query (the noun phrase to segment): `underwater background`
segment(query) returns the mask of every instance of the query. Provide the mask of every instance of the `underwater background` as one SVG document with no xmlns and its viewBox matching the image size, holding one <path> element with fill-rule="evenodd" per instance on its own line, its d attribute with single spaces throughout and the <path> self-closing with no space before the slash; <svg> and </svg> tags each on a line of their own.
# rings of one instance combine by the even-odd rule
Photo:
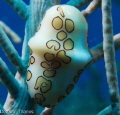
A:
<svg viewBox="0 0 120 115">
<path fill-rule="evenodd" d="M 103 59 L 101 59 L 101 60 L 89 66 L 85 69 L 75 87 L 69 96 L 64 100 L 60 103 L 58 105 L 55 110 L 54 115 L 95 115 L 101 110 L 110 105 L 109 93 L 108 88 L 106 77 L 105 68 Z M 22 44 L 25 32 L 24 27 L 25 29 L 25 23 L 17 14 L 4 0 L 0 0 L 0 20 L 4 22 L 6 24 L 13 30 L 22 38 L 22 43 L 18 44 L 15 43 L 11 40 L 19 54 L 20 56 L 21 54 Z M 103 41 L 102 32 L 102 17 L 101 8 L 100 8 L 90 15 L 90 16 L 87 20 L 89 28 L 88 35 L 88 44 L 91 49 L 94 45 L 95 46 Z M 114 35 L 119 33 L 120 31 L 120 1 L 118 0 L 112 0 L 112 6 L 113 26 L 113 31 Z M 5 55 L 1 48 L 0 49 L 0 56 L 6 63 L 9 68 L 12 72 L 14 74 L 16 73 L 16 69 L 14 67 L 9 61 Z M 3 105 L 5 101 L 7 94 L 7 90 L 1 82 L 0 85 L 0 103 Z M 116 52 L 116 61 L 118 73 L 119 83 L 120 85 L 120 50 L 119 50 L 117 51 Z M 62 0 L 60 4 L 64 4 L 69 0 Z M 44 108 L 40 107 L 38 109 L 38 114 Z M 29 0 L 22 0 L 26 3 L 29 4 Z M 85 9 L 85 7 L 83 7 L 81 10 Z"/>
</svg>

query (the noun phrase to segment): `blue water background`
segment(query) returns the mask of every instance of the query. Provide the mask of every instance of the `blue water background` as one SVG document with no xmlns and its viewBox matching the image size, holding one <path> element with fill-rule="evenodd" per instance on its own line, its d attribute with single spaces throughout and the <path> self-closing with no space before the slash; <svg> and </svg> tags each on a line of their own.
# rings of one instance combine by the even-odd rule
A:
<svg viewBox="0 0 120 115">
<path fill-rule="evenodd" d="M 88 102 L 92 100 L 95 105 L 96 103 L 96 108 L 95 108 L 90 110 L 92 111 L 95 109 L 98 111 L 98 105 L 100 105 L 100 107 L 99 108 L 102 109 L 106 106 L 110 104 L 109 94 L 108 92 L 108 88 L 105 71 L 104 61 L 102 58 L 101 60 L 97 62 L 90 67 L 87 67 L 83 73 L 75 88 L 70 95 L 72 95 L 71 97 L 69 96 L 62 102 L 67 105 L 62 106 L 62 111 L 64 108 L 64 106 L 68 108 L 69 104 L 75 102 L 75 106 L 77 105 L 76 103 L 80 103 L 78 105 L 80 105 L 81 101 L 84 103 L 87 103 L 86 105 L 84 104 L 83 105 L 83 109 L 87 110 L 92 104 Z M 0 0 L 0 20 L 7 24 L 12 29 L 22 38 L 22 42 L 20 44 L 16 44 L 11 40 L 12 42 L 21 57 L 21 52 L 23 40 L 25 32 L 24 30 L 25 24 L 25 23 L 17 14 L 4 0 Z M 101 8 L 98 9 L 98 10 L 93 13 L 92 14 L 87 20 L 89 28 L 88 37 L 88 41 L 90 49 L 91 48 L 100 43 L 103 41 L 102 32 L 102 25 Z M 113 30 L 114 34 L 116 34 L 120 32 L 120 4 L 119 0 L 112 0 L 112 6 L 113 26 Z M 0 47 L 0 55 L 7 65 L 12 72 L 15 73 L 16 70 L 13 65 L 12 65 L 4 54 Z M 5 87 L 1 84 L 0 85 L 0 103 L 2 103 L 3 104 L 7 95 L 7 91 Z M 116 58 L 118 73 L 119 78 L 120 76 L 120 51 L 116 51 Z M 61 3 L 64 4 L 69 0 L 62 0 Z M 22 0 L 25 2 L 28 4 L 29 4 L 29 0 Z M 73 111 L 75 111 L 74 107 L 74 103 L 71 108 L 73 108 Z M 88 115 L 84 113 L 80 115 Z M 86 9 L 85 8 L 85 7 L 81 9 L 80 10 Z M 76 100 L 80 98 L 81 100 Z M 68 115 L 73 115 L 72 113 Z M 88 107 L 85 109 L 84 107 Z M 73 100 L 71 98 L 72 96 Z M 58 105 L 59 107 L 61 106 L 59 105 Z M 56 111 L 58 110 L 59 112 L 58 108 Z M 98 99 L 100 98 L 101 100 Z M 88 105 L 90 106 L 85 106 Z M 90 114 L 93 115 L 92 113 Z M 55 114 L 58 115 L 60 114 Z"/>
</svg>

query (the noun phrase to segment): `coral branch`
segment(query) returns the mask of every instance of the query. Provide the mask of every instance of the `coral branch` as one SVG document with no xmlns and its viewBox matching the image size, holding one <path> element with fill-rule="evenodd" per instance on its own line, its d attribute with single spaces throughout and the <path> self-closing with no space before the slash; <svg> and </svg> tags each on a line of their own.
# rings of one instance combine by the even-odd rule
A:
<svg viewBox="0 0 120 115">
<path fill-rule="evenodd" d="M 77 7 L 78 8 L 80 8 L 85 5 L 91 2 L 93 0 L 71 0 L 65 4 L 70 5 Z"/>
<path fill-rule="evenodd" d="M 20 85 L 19 84 L 10 71 L 2 59 L 0 57 L 0 78 L 3 84 L 5 85 L 12 96 L 15 97 L 18 93 L 20 89 Z"/>
<path fill-rule="evenodd" d="M 3 0 L 5 1 L 19 14 L 22 19 L 26 20 L 28 17 L 28 6 L 21 0 Z"/>
<path fill-rule="evenodd" d="M 91 64 L 96 62 L 103 58 L 104 57 L 103 48 L 103 44 L 102 43 L 96 46 L 91 49 L 91 53 L 93 58 L 93 60 Z M 115 50 L 116 50 L 120 49 L 120 33 L 118 34 L 117 34 L 113 37 L 115 46 Z M 112 114 L 112 110 L 110 105 L 109 107 L 107 107 L 103 110 L 98 113 L 97 115 L 111 115 Z"/>
<path fill-rule="evenodd" d="M 8 35 L 12 38 L 15 43 L 20 43 L 21 42 L 21 38 L 10 28 L 3 22 L 1 20 L 0 23 L 2 26 L 7 35 Z"/>
<path fill-rule="evenodd" d="M 94 63 L 98 61 L 104 57 L 103 50 L 103 44 L 101 43 L 96 46 L 92 48 L 91 47 L 91 52 L 93 59 L 93 60 L 90 64 Z M 118 34 L 113 37 L 115 45 L 115 49 L 117 50 L 120 49 L 120 34 Z"/>
<path fill-rule="evenodd" d="M 82 15 L 83 14 L 85 18 L 88 18 L 89 15 L 96 10 L 101 6 L 101 0 L 93 0 L 86 9 L 82 11 Z"/>
<path fill-rule="evenodd" d="M 19 55 L 13 46 L 11 42 L 7 36 L 2 28 L 1 24 L 0 27 L 0 45 L 6 54 L 9 59 L 12 63 L 13 64 L 16 66 L 20 74 L 21 73 L 25 70 L 24 69 L 23 62 L 20 57 Z"/>
<path fill-rule="evenodd" d="M 91 49 L 91 55 L 92 53 L 93 60 L 90 64 L 94 63 L 98 61 L 104 57 L 103 48 L 103 44 L 102 43 L 96 46 Z M 118 34 L 117 34 L 113 37 L 115 46 L 115 50 L 116 50 L 120 49 L 120 33 Z M 112 114 L 112 110 L 111 106 L 109 106 L 107 107 L 103 110 L 98 113 L 97 115 L 111 115 Z"/>
<path fill-rule="evenodd" d="M 106 72 L 107 80 L 109 88 L 110 100 L 111 100 L 112 112 L 113 115 L 120 115 L 119 98 L 119 94 L 118 83 L 117 72 L 115 58 L 115 52 L 114 45 L 113 36 L 112 23 L 111 6 L 111 0 L 102 0 L 102 17 L 103 33 L 103 39 L 104 37 L 103 43 L 104 57 Z"/>
<path fill-rule="evenodd" d="M 120 33 L 118 34 L 117 34 L 113 37 L 114 41 L 115 47 L 116 50 L 120 49 Z"/>
</svg>

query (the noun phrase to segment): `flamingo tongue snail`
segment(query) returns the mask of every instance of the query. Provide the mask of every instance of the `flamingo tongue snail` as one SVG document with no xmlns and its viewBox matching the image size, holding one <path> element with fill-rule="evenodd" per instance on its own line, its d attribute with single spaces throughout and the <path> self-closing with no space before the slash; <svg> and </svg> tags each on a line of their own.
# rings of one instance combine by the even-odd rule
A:
<svg viewBox="0 0 120 115">
<path fill-rule="evenodd" d="M 88 28 L 87 23 L 85 19 L 79 10 L 72 6 L 66 5 L 56 5 L 47 10 L 45 15 L 42 21 L 39 26 L 38 30 L 34 36 L 29 40 L 28 45 L 30 49 L 30 58 L 28 66 L 27 77 L 27 85 L 28 91 L 32 99 L 33 98 L 34 99 L 36 103 L 44 107 L 53 107 L 58 103 L 60 102 L 71 92 L 79 78 L 80 74 L 81 74 L 85 67 L 92 59 L 91 54 L 90 54 L 87 42 L 87 34 Z"/>
</svg>

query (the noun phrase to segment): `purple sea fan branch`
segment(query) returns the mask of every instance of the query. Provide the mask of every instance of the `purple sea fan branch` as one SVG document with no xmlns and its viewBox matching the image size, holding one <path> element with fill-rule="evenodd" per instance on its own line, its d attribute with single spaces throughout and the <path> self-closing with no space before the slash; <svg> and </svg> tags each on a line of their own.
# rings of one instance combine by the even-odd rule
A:
<svg viewBox="0 0 120 115">
<path fill-rule="evenodd" d="M 114 43 L 113 38 L 112 22 L 111 7 L 111 0 L 102 0 L 102 17 L 103 33 L 103 39 L 104 37 L 103 44 L 104 56 L 106 71 L 107 80 L 109 88 L 110 97 L 112 109 L 112 114 L 115 115 L 119 115 L 120 110 L 119 103 L 119 96 L 118 81 L 116 68 L 115 55 Z"/>
</svg>

